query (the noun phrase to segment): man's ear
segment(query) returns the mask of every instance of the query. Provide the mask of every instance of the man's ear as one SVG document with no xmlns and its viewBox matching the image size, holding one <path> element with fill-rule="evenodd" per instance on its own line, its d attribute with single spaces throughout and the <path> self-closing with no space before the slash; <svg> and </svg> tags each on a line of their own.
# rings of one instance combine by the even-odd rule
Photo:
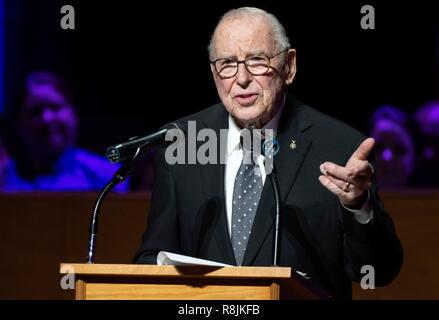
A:
<svg viewBox="0 0 439 320">
<path fill-rule="evenodd" d="M 289 49 L 287 53 L 287 59 L 285 67 L 286 71 L 286 77 L 285 81 L 286 85 L 288 85 L 292 83 L 295 77 L 296 71 L 296 50 L 294 49 Z"/>
</svg>

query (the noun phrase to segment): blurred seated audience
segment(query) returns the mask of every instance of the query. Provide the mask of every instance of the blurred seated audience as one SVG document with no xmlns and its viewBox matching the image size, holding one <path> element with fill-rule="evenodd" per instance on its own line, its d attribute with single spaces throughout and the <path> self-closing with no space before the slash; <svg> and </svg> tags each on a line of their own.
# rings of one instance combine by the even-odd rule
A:
<svg viewBox="0 0 439 320">
<path fill-rule="evenodd" d="M 419 107 L 415 112 L 415 119 L 419 133 L 417 138 L 419 147 L 418 158 L 418 164 L 414 173 L 413 181 L 415 186 L 429 188 L 439 188 L 439 101 L 433 101 Z"/>
<path fill-rule="evenodd" d="M 11 159 L 4 170 L 4 179 L 2 187 L 4 191 L 85 191 L 99 190 L 109 181 L 118 167 L 109 163 L 105 158 L 75 146 L 75 141 L 78 125 L 78 119 L 71 91 L 60 77 L 48 71 L 32 72 L 27 78 L 22 92 L 12 111 L 12 126 L 7 145 Z M 116 190 L 122 191 L 127 189 L 128 183 L 117 186 Z"/>
<path fill-rule="evenodd" d="M 380 187 L 384 189 L 391 189 L 406 188 L 410 186 L 411 182 L 411 176 L 413 172 L 415 163 L 415 154 L 414 141 L 410 129 L 409 119 L 405 112 L 393 106 L 384 105 L 376 109 L 371 119 L 371 136 L 376 140 L 375 149 L 374 148 L 376 161 L 375 165 L 377 180 Z"/>
</svg>

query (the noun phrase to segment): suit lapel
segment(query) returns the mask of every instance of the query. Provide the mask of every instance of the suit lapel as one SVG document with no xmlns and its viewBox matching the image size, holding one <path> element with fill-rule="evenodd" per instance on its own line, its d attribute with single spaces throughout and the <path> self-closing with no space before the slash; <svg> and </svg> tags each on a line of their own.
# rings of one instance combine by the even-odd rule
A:
<svg viewBox="0 0 439 320">
<path fill-rule="evenodd" d="M 281 203 L 284 203 L 294 183 L 298 173 L 308 152 L 311 145 L 311 139 L 304 133 L 312 124 L 306 116 L 298 102 L 297 102 L 287 95 L 287 102 L 290 107 L 286 109 L 280 124 L 277 137 L 280 147 L 279 153 L 274 157 L 274 165 L 276 169 L 281 198 Z"/>
<path fill-rule="evenodd" d="M 223 153 L 220 148 L 220 129 L 228 129 L 228 114 L 225 110 L 224 106 L 218 104 L 218 107 L 208 119 L 202 124 L 207 128 L 213 129 L 215 131 L 217 138 L 217 150 L 221 151 L 217 153 L 218 157 L 217 161 L 220 164 L 211 164 L 199 165 L 201 172 L 203 186 L 206 202 L 210 199 L 218 199 L 219 209 L 216 213 L 216 225 L 214 229 L 214 237 L 218 247 L 224 258 L 224 262 L 232 265 L 236 265 L 235 259 L 228 229 L 226 212 L 225 193 L 224 178 L 225 180 L 225 166 L 224 161 L 221 161 L 220 157 Z"/>
<path fill-rule="evenodd" d="M 276 138 L 280 147 L 279 152 L 274 159 L 274 164 L 277 175 L 279 186 L 281 202 L 281 207 L 292 187 L 299 171 L 311 145 L 311 141 L 303 132 L 312 125 L 301 109 L 299 103 L 292 98 L 287 96 L 286 102 L 279 125 Z M 251 265 L 258 252 L 274 223 L 274 198 L 271 183 L 267 177 L 265 182 L 252 230 L 248 243 L 243 262 L 243 265 Z"/>
</svg>

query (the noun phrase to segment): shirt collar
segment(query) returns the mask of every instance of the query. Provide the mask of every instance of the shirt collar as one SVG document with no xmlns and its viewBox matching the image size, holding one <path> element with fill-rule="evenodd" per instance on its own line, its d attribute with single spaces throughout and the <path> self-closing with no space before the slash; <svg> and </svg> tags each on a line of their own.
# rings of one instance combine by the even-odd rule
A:
<svg viewBox="0 0 439 320">
<path fill-rule="evenodd" d="M 241 130 L 236 123 L 231 115 L 229 113 L 228 120 L 229 125 L 228 128 L 228 133 L 227 152 L 229 156 L 235 149 L 240 149 L 240 142 Z M 275 136 L 276 134 L 281 115 L 285 105 L 285 95 L 281 106 L 275 115 L 262 129 L 272 129 Z"/>
</svg>

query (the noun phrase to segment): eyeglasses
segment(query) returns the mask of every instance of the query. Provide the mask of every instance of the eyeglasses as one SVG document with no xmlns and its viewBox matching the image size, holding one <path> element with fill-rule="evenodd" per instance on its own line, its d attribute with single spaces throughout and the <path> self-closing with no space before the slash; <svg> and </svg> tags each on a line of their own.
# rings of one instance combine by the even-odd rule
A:
<svg viewBox="0 0 439 320">
<path fill-rule="evenodd" d="M 257 76 L 266 74 L 269 70 L 271 66 L 271 59 L 289 50 L 285 49 L 271 56 L 263 55 L 256 55 L 247 57 L 245 60 L 239 60 L 235 57 L 231 58 L 220 58 L 210 62 L 214 67 L 218 75 L 223 78 L 230 78 L 234 77 L 237 73 L 239 64 L 244 63 L 247 71 L 251 74 Z"/>
</svg>

